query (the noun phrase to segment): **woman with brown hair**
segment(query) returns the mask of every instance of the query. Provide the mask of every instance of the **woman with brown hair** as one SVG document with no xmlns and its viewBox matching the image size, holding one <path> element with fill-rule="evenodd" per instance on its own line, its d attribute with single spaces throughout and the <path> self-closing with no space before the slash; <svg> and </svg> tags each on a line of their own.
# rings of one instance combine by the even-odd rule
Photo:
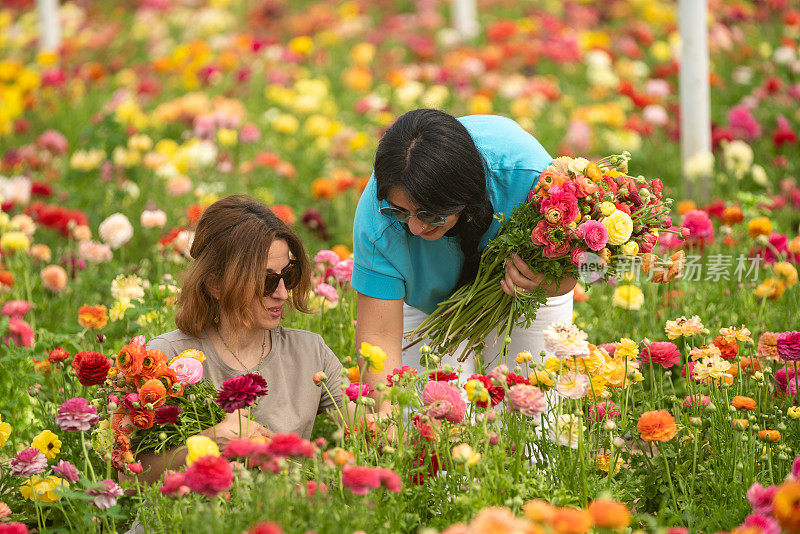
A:
<svg viewBox="0 0 800 534">
<path fill-rule="evenodd" d="M 232 195 L 217 201 L 206 209 L 199 221 L 190 251 L 192 262 L 185 276 L 178 302 L 177 329 L 150 340 L 146 348 L 159 350 L 171 358 L 188 349 L 200 349 L 205 355 L 203 374 L 218 388 L 227 379 L 246 373 L 257 373 L 266 380 L 269 392 L 252 411 L 252 421 L 246 422 L 247 412 L 234 412 L 219 424 L 202 433 L 222 445 L 244 433 L 253 436 L 292 432 L 309 439 L 317 414 L 342 406 L 341 364 L 319 335 L 306 331 L 280 327 L 280 321 L 288 307 L 308 313 L 307 301 L 310 290 L 310 263 L 300 238 L 264 205 L 245 195 Z M 172 465 L 183 465 L 185 453 L 170 451 L 163 456 L 144 455 L 138 459 L 151 467 L 146 480 L 157 480 L 172 457 Z M 328 388 L 335 399 L 313 383 L 312 376 L 322 370 L 329 377 Z"/>
</svg>

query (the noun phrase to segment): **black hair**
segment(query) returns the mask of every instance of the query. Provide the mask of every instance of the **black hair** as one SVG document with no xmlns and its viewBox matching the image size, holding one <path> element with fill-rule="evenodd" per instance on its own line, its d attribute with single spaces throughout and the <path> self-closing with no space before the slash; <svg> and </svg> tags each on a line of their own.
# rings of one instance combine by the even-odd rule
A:
<svg viewBox="0 0 800 534">
<path fill-rule="evenodd" d="M 378 200 L 387 199 L 391 187 L 400 187 L 421 210 L 440 215 L 449 215 L 460 212 L 459 220 L 447 235 L 459 237 L 465 259 L 456 288 L 473 280 L 477 273 L 480 257 L 478 246 L 481 238 L 491 225 L 494 209 L 489 199 L 486 183 L 486 168 L 483 159 L 467 129 L 451 115 L 434 109 L 416 109 L 403 114 L 388 128 L 378 144 L 374 166 Z"/>
</svg>

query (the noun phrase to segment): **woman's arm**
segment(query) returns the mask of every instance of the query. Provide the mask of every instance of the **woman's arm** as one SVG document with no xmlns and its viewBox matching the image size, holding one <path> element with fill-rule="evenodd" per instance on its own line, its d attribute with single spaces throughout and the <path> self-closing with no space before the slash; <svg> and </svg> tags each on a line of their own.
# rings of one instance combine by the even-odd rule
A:
<svg viewBox="0 0 800 534">
<path fill-rule="evenodd" d="M 383 371 L 379 373 L 373 373 L 365 368 L 362 381 L 370 385 L 374 390 L 378 383 L 385 383 L 385 377 L 395 368 L 402 367 L 403 311 L 403 299 L 387 300 L 374 298 L 358 293 L 357 303 L 356 348 L 360 348 L 362 341 L 377 346 L 384 350 L 387 356 Z M 388 403 L 381 402 L 380 393 L 376 391 L 373 394 L 380 412 L 384 413 L 390 410 Z"/>
</svg>

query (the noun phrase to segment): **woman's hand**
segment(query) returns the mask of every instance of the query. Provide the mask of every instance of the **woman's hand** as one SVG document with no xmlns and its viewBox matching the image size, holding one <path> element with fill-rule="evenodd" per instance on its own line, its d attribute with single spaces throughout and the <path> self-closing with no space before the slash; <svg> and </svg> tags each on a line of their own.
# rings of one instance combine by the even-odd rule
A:
<svg viewBox="0 0 800 534">
<path fill-rule="evenodd" d="M 544 275 L 540 273 L 534 273 L 519 255 L 514 254 L 510 257 L 510 261 L 506 261 L 505 274 L 505 278 L 501 283 L 504 292 L 511 296 L 515 296 L 515 288 L 524 292 L 528 292 L 533 290 L 540 286 L 544 280 Z M 548 297 L 560 296 L 569 292 L 575 287 L 577 280 L 573 278 L 565 278 L 559 282 L 543 286 Z"/>
<path fill-rule="evenodd" d="M 272 432 L 255 421 L 248 418 L 248 411 L 240 409 L 229 414 L 219 423 L 213 427 L 204 430 L 201 434 L 215 440 L 217 444 L 223 447 L 231 440 L 239 438 L 252 438 L 261 436 L 268 437 L 272 437 Z"/>
</svg>

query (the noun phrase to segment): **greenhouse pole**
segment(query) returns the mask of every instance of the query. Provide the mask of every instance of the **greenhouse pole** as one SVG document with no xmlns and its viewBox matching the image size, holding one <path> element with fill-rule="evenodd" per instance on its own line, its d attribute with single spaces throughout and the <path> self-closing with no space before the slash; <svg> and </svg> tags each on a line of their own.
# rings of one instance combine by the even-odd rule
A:
<svg viewBox="0 0 800 534">
<path fill-rule="evenodd" d="M 711 134 L 708 39 L 707 34 L 707 0 L 679 0 L 679 27 L 681 46 L 680 69 L 680 114 L 681 154 L 685 191 L 688 196 L 694 196 L 697 200 L 706 201 L 709 195 L 709 177 L 704 178 L 699 184 L 692 184 L 686 173 L 686 163 L 699 154 L 711 152 Z"/>
<path fill-rule="evenodd" d="M 477 19 L 477 13 L 476 0 L 452 0 L 452 20 L 454 27 L 460 35 L 461 39 L 465 41 L 470 40 L 478 35 L 479 31 L 479 25 Z"/>
<path fill-rule="evenodd" d="M 40 22 L 40 49 L 44 51 L 57 51 L 60 45 L 61 35 L 59 23 L 58 8 L 58 0 L 37 0 L 37 4 Z"/>
</svg>

